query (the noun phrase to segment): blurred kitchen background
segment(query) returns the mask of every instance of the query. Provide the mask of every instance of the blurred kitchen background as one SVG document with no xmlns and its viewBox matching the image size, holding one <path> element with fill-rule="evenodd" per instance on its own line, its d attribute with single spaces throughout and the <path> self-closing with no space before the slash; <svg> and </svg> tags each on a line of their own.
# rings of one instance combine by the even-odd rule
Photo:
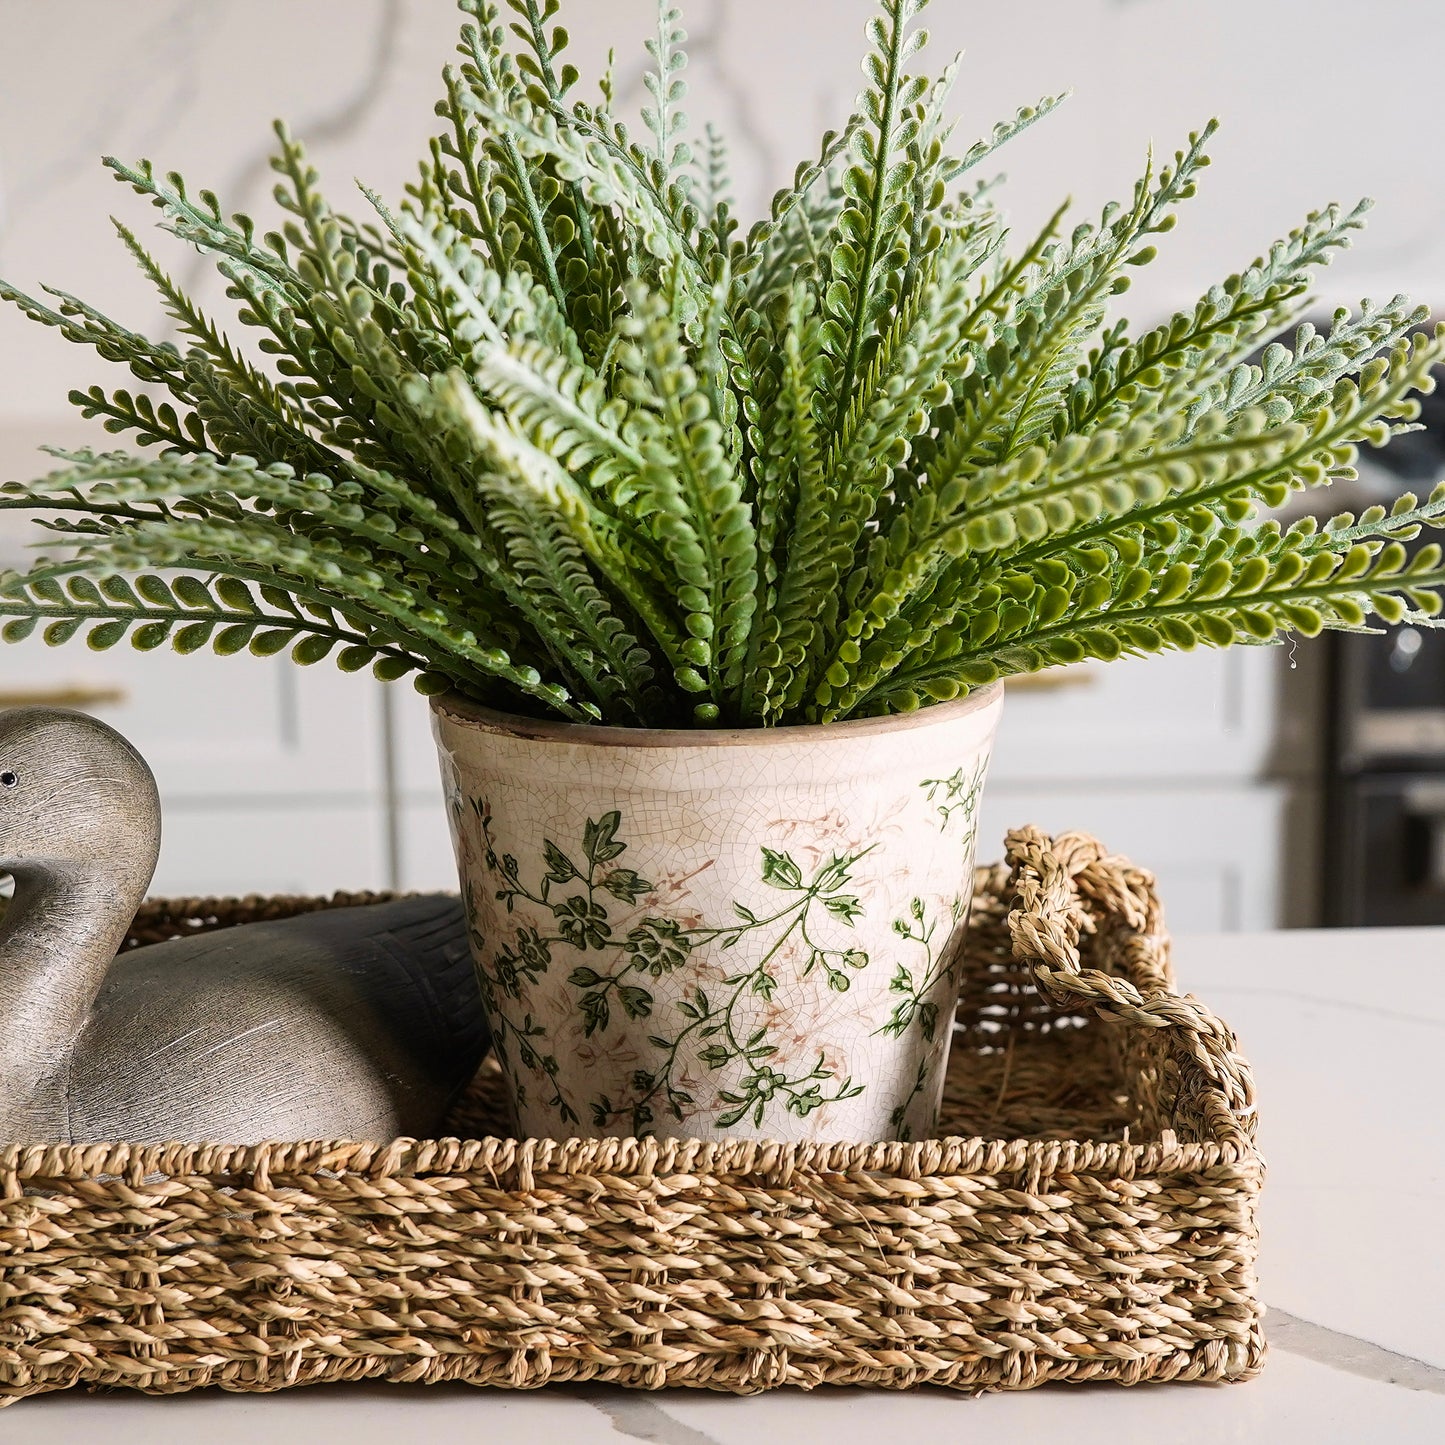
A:
<svg viewBox="0 0 1445 1445">
<path fill-rule="evenodd" d="M 1130 191 L 1150 143 L 1169 154 L 1214 113 L 1224 121 L 1201 193 L 1125 300 L 1125 312 L 1149 324 L 1243 266 L 1320 204 L 1372 195 L 1379 204 L 1364 242 L 1320 278 L 1320 310 L 1404 291 L 1433 303 L 1445 290 L 1445 212 L 1434 61 L 1445 52 L 1445 5 L 1425 0 L 1034 0 L 1028 5 L 937 0 L 928 15 L 934 53 L 968 50 L 954 102 L 963 146 L 1025 102 L 1072 87 L 1069 105 L 1006 149 L 1006 206 L 1026 231 L 1070 193 L 1083 215 Z M 1326 922 L 1445 922 L 1445 657 L 1430 635 L 1413 634 L 1065 669 L 1013 689 L 987 792 L 979 855 L 995 857 L 1011 824 L 1088 829 L 1158 872 L 1175 929 L 1232 930 Z M 0 275 L 30 291 L 44 281 L 72 290 L 137 330 L 166 334 L 162 309 L 110 231 L 108 213 L 145 227 L 154 213 L 101 169 L 99 156 L 149 157 L 261 219 L 269 212 L 269 120 L 285 115 L 341 200 L 354 176 L 396 196 L 423 150 L 458 18 L 448 0 L 0 0 Z M 455 886 L 425 705 L 408 687 L 277 661 L 47 648 L 36 641 L 0 649 L 0 705 L 49 700 L 90 708 L 129 734 L 156 768 L 168 810 L 157 892 L 184 894 Z M 851 103 L 871 0 L 691 0 L 690 114 L 719 121 L 731 138 L 740 210 L 750 219 Z M 38 445 L 106 442 L 65 403 L 68 390 L 105 379 L 106 364 L 7 311 L 0 315 L 0 480 L 45 469 Z M 567 0 L 574 59 L 590 83 L 614 46 L 620 94 L 635 106 L 653 0 Z M 1434 433 L 1383 459 L 1426 491 L 1445 467 Z M 177 275 L 214 307 L 221 298 L 205 263 L 158 238 Z M 13 515 L 0 514 L 0 565 L 16 565 L 27 541 Z"/>
</svg>

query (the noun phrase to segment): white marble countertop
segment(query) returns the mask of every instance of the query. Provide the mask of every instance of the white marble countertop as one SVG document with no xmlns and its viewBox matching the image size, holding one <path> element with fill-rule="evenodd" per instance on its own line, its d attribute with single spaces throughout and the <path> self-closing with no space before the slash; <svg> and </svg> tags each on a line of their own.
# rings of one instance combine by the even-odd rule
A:
<svg viewBox="0 0 1445 1445">
<path fill-rule="evenodd" d="M 459 1387 L 325 1386 L 266 1396 L 230 1396 L 211 1391 L 162 1399 L 64 1394 L 23 1401 L 0 1413 L 0 1442 L 210 1445 L 314 1445 L 326 1441 L 490 1445 L 645 1441 L 668 1445 L 754 1445 L 976 1439 L 1066 1439 L 1073 1445 L 1160 1440 L 1175 1444 L 1309 1440 L 1311 1445 L 1410 1444 L 1445 1441 L 1445 1042 L 1445 929 L 1292 933 L 1184 938 L 1175 950 L 1181 981 L 1235 1027 L 1259 1077 L 1262 1145 L 1271 1171 L 1264 1191 L 1262 1273 L 1272 1353 L 1262 1378 L 1244 1385 L 1059 1386 L 969 1400 L 938 1389 L 902 1394 L 843 1389 L 734 1398 L 685 1390 L 646 1394 L 599 1387 L 564 1387 L 520 1395 Z"/>
</svg>

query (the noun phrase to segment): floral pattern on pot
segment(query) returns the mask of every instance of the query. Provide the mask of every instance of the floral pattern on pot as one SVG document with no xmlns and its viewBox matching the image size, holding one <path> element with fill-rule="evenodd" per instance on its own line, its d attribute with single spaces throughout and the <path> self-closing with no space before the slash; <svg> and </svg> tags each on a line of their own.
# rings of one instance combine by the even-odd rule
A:
<svg viewBox="0 0 1445 1445">
<path fill-rule="evenodd" d="M 934 1127 L 957 988 L 956 965 L 966 924 L 978 806 L 1000 700 L 993 692 L 907 718 L 750 734 L 668 734 L 533 723 L 442 699 L 434 712 L 462 884 L 483 993 L 522 1133 L 539 1136 L 648 1135 L 854 1140 L 925 1137 Z"/>
</svg>

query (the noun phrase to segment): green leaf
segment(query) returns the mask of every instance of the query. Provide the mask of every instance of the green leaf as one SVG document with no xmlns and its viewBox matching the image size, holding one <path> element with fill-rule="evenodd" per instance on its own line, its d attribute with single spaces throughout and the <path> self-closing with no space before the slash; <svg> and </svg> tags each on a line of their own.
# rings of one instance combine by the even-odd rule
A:
<svg viewBox="0 0 1445 1445">
<path fill-rule="evenodd" d="M 336 645 L 335 639 L 320 635 L 302 636 L 292 649 L 291 656 L 296 663 L 305 666 L 313 665 L 325 659 L 334 649 Z"/>
<path fill-rule="evenodd" d="M 49 623 L 43 633 L 46 644 L 50 646 L 59 646 L 70 640 L 80 628 L 84 620 L 81 615 Z"/>
<path fill-rule="evenodd" d="M 621 813 L 614 809 L 597 820 L 587 819 L 584 828 L 584 851 L 590 864 L 596 865 L 611 860 L 625 851 L 627 844 L 615 841 L 615 834 L 621 822 Z"/>
<path fill-rule="evenodd" d="M 579 1002 L 584 1024 L 584 1035 L 588 1037 L 606 1028 L 610 1021 L 610 1010 L 605 993 L 593 992 L 583 996 Z"/>
<path fill-rule="evenodd" d="M 545 877 L 553 881 L 564 883 L 574 878 L 582 876 L 576 867 L 561 849 L 549 839 L 544 839 L 543 844 L 545 858 L 548 865 Z"/>
<path fill-rule="evenodd" d="M 799 891 L 804 887 L 802 871 L 797 863 L 786 853 L 763 847 L 762 881 L 774 887 L 792 891 Z"/>
<path fill-rule="evenodd" d="M 221 655 L 233 655 L 239 653 L 247 648 L 256 630 L 255 624 L 235 624 L 222 628 L 216 635 L 213 645 L 214 651 Z"/>
<path fill-rule="evenodd" d="M 210 640 L 214 632 L 215 624 L 212 620 L 187 624 L 179 628 L 172 637 L 173 648 L 179 653 L 188 654 L 201 650 Z"/>
<path fill-rule="evenodd" d="M 409 657 L 384 656 L 377 659 L 372 666 L 373 676 L 383 682 L 392 682 L 406 676 L 416 665 L 415 661 Z"/>
<path fill-rule="evenodd" d="M 618 990 L 618 997 L 629 1019 L 635 1020 L 649 1017 L 653 1009 L 653 996 L 643 988 L 623 984 Z"/>
<path fill-rule="evenodd" d="M 248 644 L 251 654 L 261 657 L 268 657 L 276 655 L 287 648 L 296 637 L 296 633 L 292 630 L 280 629 L 268 629 L 257 633 Z"/>
<path fill-rule="evenodd" d="M 631 869 L 617 869 L 609 872 L 602 878 L 600 887 L 622 902 L 632 903 L 637 901 L 653 890 L 653 884 Z"/>
<path fill-rule="evenodd" d="M 87 644 L 92 650 L 103 651 L 115 646 L 124 639 L 127 629 L 126 623 L 122 621 L 111 621 L 92 627 L 87 635 Z"/>
<path fill-rule="evenodd" d="M 136 590 L 147 604 L 161 608 L 173 608 L 176 604 L 176 598 L 181 595 L 179 588 L 185 584 L 201 585 L 192 578 L 176 578 L 177 592 L 173 595 L 170 587 L 161 578 L 151 575 L 142 575 L 136 579 Z M 213 605 L 210 597 L 202 587 L 203 601 L 198 605 L 209 606 Z"/>
<path fill-rule="evenodd" d="M 138 651 L 150 651 L 162 647 L 171 635 L 171 624 L 162 622 L 150 622 L 135 628 L 131 635 L 132 646 Z"/>
<path fill-rule="evenodd" d="M 237 611 L 246 612 L 253 612 L 257 611 L 255 600 L 250 588 L 244 583 L 233 577 L 220 577 L 214 585 L 215 592 L 225 606 Z"/>
</svg>

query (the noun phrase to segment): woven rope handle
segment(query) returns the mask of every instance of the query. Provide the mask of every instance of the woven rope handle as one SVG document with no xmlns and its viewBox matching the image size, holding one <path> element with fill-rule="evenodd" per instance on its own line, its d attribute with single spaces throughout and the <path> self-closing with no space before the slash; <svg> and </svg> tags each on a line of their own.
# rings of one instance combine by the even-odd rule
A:
<svg viewBox="0 0 1445 1445">
<path fill-rule="evenodd" d="M 1153 876 L 1106 850 L 1088 834 L 1070 833 L 1051 838 L 1031 826 L 1009 833 L 1006 852 L 1017 903 L 1007 919 L 1015 960 L 1030 967 L 1039 991 L 1061 1008 L 1086 1008 L 1100 1018 L 1136 1029 L 1171 1029 L 1198 1071 L 1195 1079 L 1181 1079 L 1181 1088 L 1194 1093 L 1210 1085 L 1222 1095 L 1229 1117 L 1252 1140 L 1255 1131 L 1254 1082 L 1249 1063 L 1239 1054 L 1234 1033 L 1195 997 L 1177 993 L 1171 969 L 1161 959 L 1166 942 Z M 1081 936 L 1106 931 L 1123 975 L 1082 966 Z"/>
</svg>

